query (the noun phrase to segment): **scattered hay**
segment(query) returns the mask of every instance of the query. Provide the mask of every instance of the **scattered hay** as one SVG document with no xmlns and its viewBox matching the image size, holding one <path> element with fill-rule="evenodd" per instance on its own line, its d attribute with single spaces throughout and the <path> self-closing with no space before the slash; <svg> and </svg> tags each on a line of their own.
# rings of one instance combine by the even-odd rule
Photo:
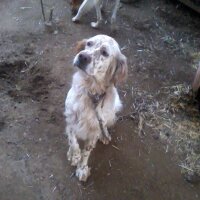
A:
<svg viewBox="0 0 200 200">
<path fill-rule="evenodd" d="M 141 137 L 145 135 L 145 133 L 143 129 L 144 123 L 144 116 L 141 112 L 139 115 L 139 121 L 138 125 L 139 135 Z"/>
<path fill-rule="evenodd" d="M 134 119 L 138 120 L 138 132 L 139 136 L 145 136 L 145 126 L 150 127 L 162 141 L 167 141 L 167 151 L 170 144 L 175 144 L 177 152 L 178 152 L 182 160 L 180 165 L 181 171 L 184 175 L 187 181 L 194 183 L 200 181 L 200 113 L 198 109 L 198 102 L 193 98 L 193 94 L 190 86 L 183 84 L 167 87 L 162 88 L 162 91 L 160 91 L 156 94 L 152 95 L 147 93 L 136 90 L 134 95 L 135 99 L 133 103 L 133 110 L 135 111 L 129 114 L 129 119 Z M 158 96 L 164 97 L 158 101 L 156 100 Z M 128 115 L 126 115 L 126 119 L 128 119 Z"/>
<path fill-rule="evenodd" d="M 200 114 L 198 108 L 198 102 L 194 99 L 192 91 L 188 86 L 183 85 L 181 89 L 181 91 L 177 97 L 175 96 L 171 98 L 171 108 L 180 116 L 181 114 L 182 118 L 180 119 L 175 121 L 175 132 L 178 137 L 177 142 L 177 147 L 182 154 L 184 158 L 181 165 L 182 170 L 181 170 L 185 177 L 189 182 L 195 182 L 200 181 Z"/>
<path fill-rule="evenodd" d="M 167 126 L 170 132 L 174 134 L 176 145 L 176 147 L 181 154 L 183 158 L 181 165 L 181 170 L 187 180 L 191 182 L 195 182 L 200 181 L 200 113 L 198 107 L 198 103 L 194 98 L 191 87 L 185 84 L 182 84 L 174 86 L 165 89 L 168 89 L 168 110 L 170 111 L 168 117 L 172 117 L 171 119 L 160 121 L 162 123 Z"/>
</svg>

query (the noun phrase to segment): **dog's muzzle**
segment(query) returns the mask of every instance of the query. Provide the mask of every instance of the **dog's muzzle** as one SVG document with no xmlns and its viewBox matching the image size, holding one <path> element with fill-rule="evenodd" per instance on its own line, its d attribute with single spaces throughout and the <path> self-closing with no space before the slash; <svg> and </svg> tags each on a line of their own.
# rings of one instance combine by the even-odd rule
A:
<svg viewBox="0 0 200 200">
<path fill-rule="evenodd" d="M 75 62 L 74 65 L 83 70 L 85 70 L 87 66 L 91 61 L 91 56 L 85 53 L 80 53 L 78 56 L 78 57 Z"/>
</svg>

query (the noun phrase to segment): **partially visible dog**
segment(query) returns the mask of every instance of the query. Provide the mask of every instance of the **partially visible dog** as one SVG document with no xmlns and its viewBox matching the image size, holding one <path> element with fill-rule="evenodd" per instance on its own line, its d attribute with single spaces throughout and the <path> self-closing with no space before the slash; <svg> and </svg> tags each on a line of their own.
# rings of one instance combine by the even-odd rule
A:
<svg viewBox="0 0 200 200">
<path fill-rule="evenodd" d="M 116 120 L 116 114 L 122 107 L 122 106 L 116 87 L 116 85 L 123 82 L 127 76 L 127 64 L 126 57 L 121 52 L 118 43 L 112 38 L 106 35 L 98 35 L 88 39 L 85 39 L 78 43 L 78 52 L 74 59 L 73 64 L 78 70 L 73 76 L 72 86 L 67 95 L 65 103 L 65 113 L 67 126 L 66 127 L 66 134 L 68 135 L 69 147 L 67 155 L 72 166 L 77 166 L 76 175 L 80 181 L 86 181 L 90 173 L 90 169 L 88 166 L 88 160 L 91 152 L 99 139 L 105 144 L 108 144 L 111 138 L 107 128 L 113 126 Z M 83 140 L 84 144 L 82 151 L 80 147 L 79 140 Z"/>
<path fill-rule="evenodd" d="M 70 4 L 72 15 L 76 15 L 80 6 L 83 2 L 83 0 L 70 0 Z"/>
<path fill-rule="evenodd" d="M 74 22 L 79 21 L 84 14 L 85 14 L 94 7 L 95 7 L 96 10 L 97 20 L 96 22 L 91 22 L 91 26 L 94 28 L 98 28 L 101 22 L 102 22 L 101 7 L 103 7 L 103 1 L 105 0 L 84 0 L 80 6 L 78 10 L 78 12 L 75 17 L 72 18 L 73 23 Z M 120 2 L 120 0 L 115 0 L 115 4 L 111 18 L 111 26 L 112 30 L 115 30 L 116 28 L 116 17 Z M 75 13 L 78 7 L 78 6 L 81 2 L 81 0 L 71 0 L 71 5 L 72 13 Z"/>
</svg>

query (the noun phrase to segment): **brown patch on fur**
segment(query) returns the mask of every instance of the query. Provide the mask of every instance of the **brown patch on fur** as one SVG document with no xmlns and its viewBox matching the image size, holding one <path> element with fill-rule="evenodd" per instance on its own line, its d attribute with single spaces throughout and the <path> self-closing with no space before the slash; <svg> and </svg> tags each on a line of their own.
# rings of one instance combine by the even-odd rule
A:
<svg viewBox="0 0 200 200">
<path fill-rule="evenodd" d="M 122 54 L 121 56 L 120 54 L 120 58 L 117 60 L 117 64 L 113 79 L 114 84 L 118 84 L 124 82 L 127 78 L 128 73 L 128 69 L 126 57 Z"/>
<path fill-rule="evenodd" d="M 114 58 L 110 65 L 106 73 L 105 81 L 106 85 L 110 85 L 110 83 L 114 83 L 114 85 L 124 82 L 127 78 L 128 72 L 128 68 L 126 58 L 122 53 L 119 58 L 117 60 L 115 59 Z"/>
<path fill-rule="evenodd" d="M 116 59 L 113 59 L 106 73 L 105 82 L 106 85 L 111 85 L 109 84 L 114 82 L 114 77 L 116 69 L 116 64 L 117 66 Z"/>
<path fill-rule="evenodd" d="M 86 41 L 87 40 L 80 40 L 82 41 L 78 41 L 75 48 L 75 52 L 78 53 L 83 50 L 85 49 Z"/>
<path fill-rule="evenodd" d="M 83 1 L 84 0 L 70 0 L 70 5 L 72 14 L 75 15 L 77 12 L 80 6 Z"/>
<path fill-rule="evenodd" d="M 73 8 L 74 7 L 80 6 L 83 1 L 84 0 L 70 0 L 70 4 Z"/>
</svg>

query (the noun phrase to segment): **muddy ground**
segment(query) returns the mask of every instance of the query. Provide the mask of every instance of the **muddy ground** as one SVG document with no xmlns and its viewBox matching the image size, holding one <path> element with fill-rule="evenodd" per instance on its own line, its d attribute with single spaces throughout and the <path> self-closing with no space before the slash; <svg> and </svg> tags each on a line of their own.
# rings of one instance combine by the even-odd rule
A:
<svg viewBox="0 0 200 200">
<path fill-rule="evenodd" d="M 167 139 L 163 140 L 158 133 L 146 125 L 138 127 L 140 119 L 137 112 L 131 119 L 124 117 L 112 130 L 112 143 L 107 146 L 98 144 L 91 157 L 92 174 L 87 182 L 82 184 L 73 176 L 74 168 L 69 165 L 66 156 L 68 146 L 67 140 L 64 136 L 65 123 L 63 114 L 65 96 L 70 87 L 71 79 L 74 70 L 71 64 L 74 54 L 73 48 L 76 41 L 101 33 L 113 36 L 119 43 L 128 59 L 129 69 L 129 75 L 127 83 L 120 87 L 119 91 L 124 103 L 123 117 L 133 111 L 138 102 L 145 101 L 144 95 L 151 95 L 155 101 L 161 104 L 167 104 L 167 93 L 160 94 L 163 88 L 179 84 L 190 84 L 196 71 L 193 67 L 196 63 L 192 55 L 200 51 L 200 17 L 195 13 L 177 2 L 161 0 L 140 0 L 131 5 L 123 5 L 120 9 L 118 19 L 119 31 L 113 35 L 110 31 L 109 20 L 100 30 L 94 30 L 88 25 L 91 19 L 96 17 L 93 11 L 84 18 L 80 24 L 72 24 L 68 0 L 44 0 L 46 12 L 54 5 L 54 27 L 46 29 L 43 24 L 40 3 L 34 0 L 1 0 L 0 37 L 0 200 L 50 200 L 65 199 L 69 200 L 90 199 L 101 200 L 105 199 L 164 200 L 192 200 L 200 198 L 200 186 L 198 182 L 198 176 L 187 178 L 182 174 L 180 164 L 183 158 L 173 142 L 169 142 L 168 138 L 176 138 L 175 133 L 166 133 Z M 112 2 L 105 11 L 103 16 L 109 16 Z M 184 118 L 184 112 L 180 117 Z"/>
</svg>

